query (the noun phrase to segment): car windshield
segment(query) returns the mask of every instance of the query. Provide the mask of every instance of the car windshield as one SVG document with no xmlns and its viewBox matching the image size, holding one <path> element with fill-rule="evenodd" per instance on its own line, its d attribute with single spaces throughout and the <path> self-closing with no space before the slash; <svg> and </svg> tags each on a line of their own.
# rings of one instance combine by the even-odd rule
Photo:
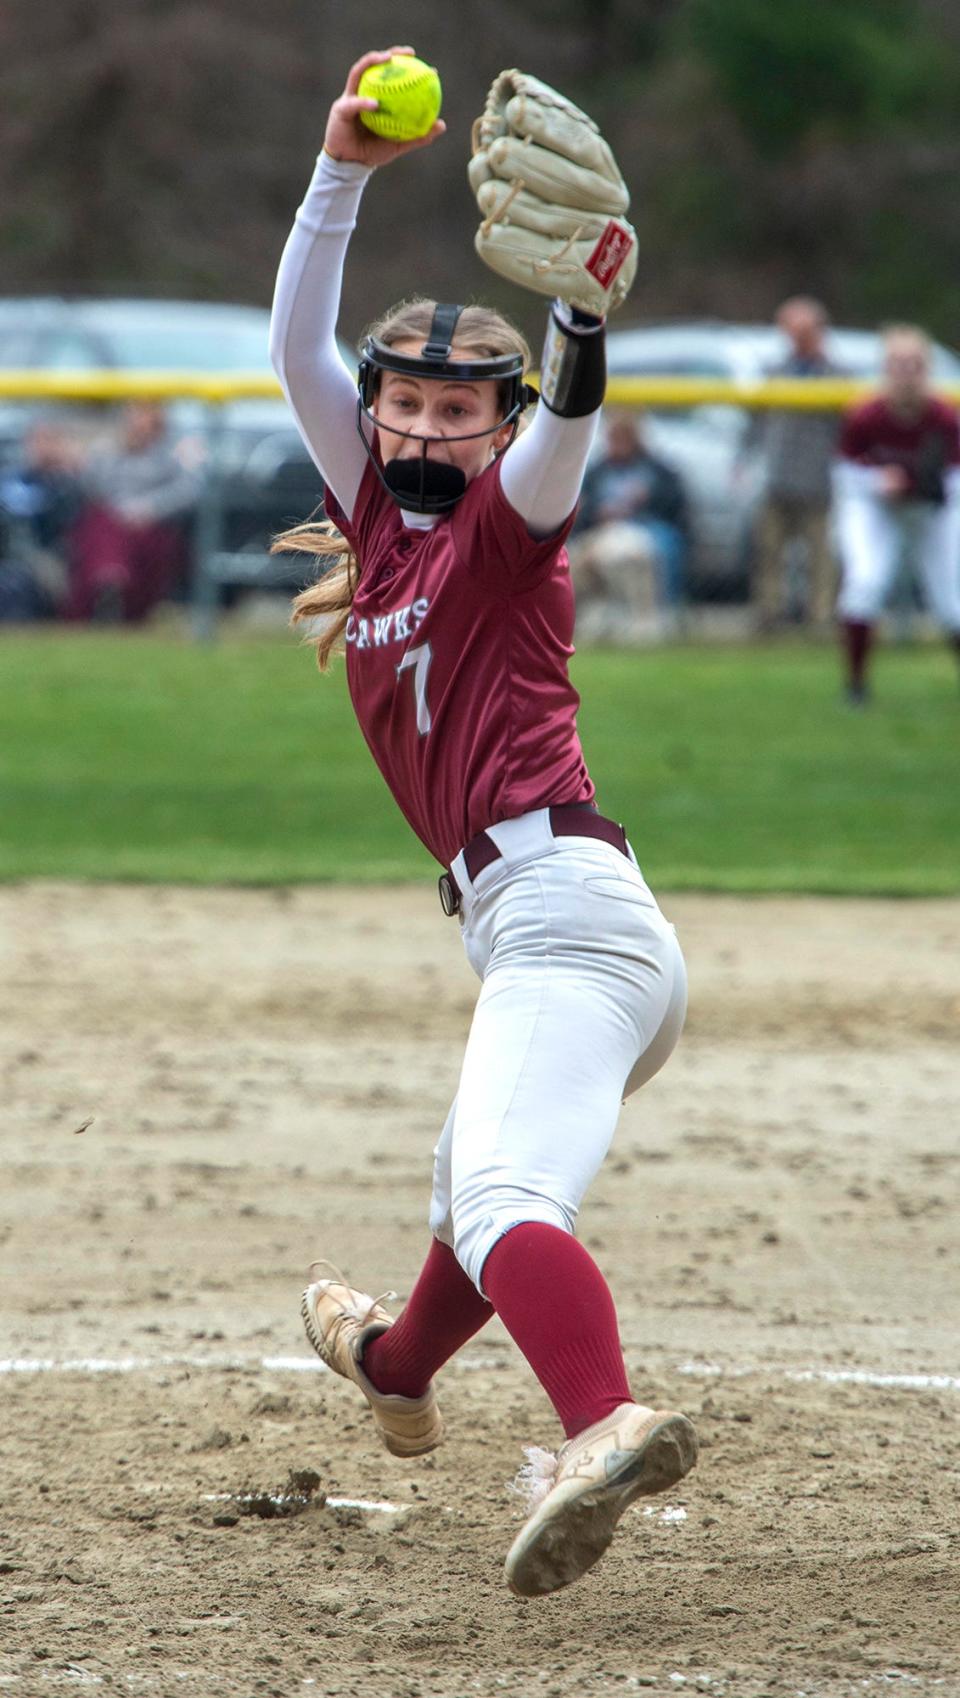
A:
<svg viewBox="0 0 960 1698">
<path fill-rule="evenodd" d="M 91 319 L 110 346 L 113 363 L 126 367 L 217 372 L 270 370 L 268 356 L 268 315 L 257 310 L 228 312 L 213 307 L 206 309 L 113 312 L 101 325 Z"/>
<path fill-rule="evenodd" d="M 708 329 L 698 323 L 685 328 L 673 326 L 610 332 L 607 344 L 608 367 L 612 375 L 654 376 L 720 377 L 739 382 L 758 382 L 787 354 L 787 343 L 774 326 L 733 326 L 719 324 Z M 832 326 L 827 333 L 826 352 L 848 375 L 859 379 L 879 376 L 883 346 L 877 333 Z M 960 361 L 954 351 L 936 342 L 931 348 L 934 380 L 955 383 L 960 379 Z"/>
<path fill-rule="evenodd" d="M 268 352 L 269 313 L 264 309 L 201 304 L 112 302 L 53 303 L 43 312 L 38 302 L 0 313 L 0 368 L 89 369 L 98 367 L 220 373 L 235 372 L 271 374 Z"/>
</svg>

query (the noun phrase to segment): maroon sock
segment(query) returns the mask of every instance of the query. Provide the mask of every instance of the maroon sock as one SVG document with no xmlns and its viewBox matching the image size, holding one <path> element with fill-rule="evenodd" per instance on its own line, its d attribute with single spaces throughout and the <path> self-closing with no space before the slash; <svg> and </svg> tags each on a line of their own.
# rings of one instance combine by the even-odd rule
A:
<svg viewBox="0 0 960 1698">
<path fill-rule="evenodd" d="M 843 631 L 848 667 L 848 684 L 857 689 L 862 689 L 865 681 L 865 668 L 871 644 L 873 628 L 871 624 L 861 621 L 846 620 L 843 625 Z"/>
<path fill-rule="evenodd" d="M 568 1439 L 607 1416 L 619 1405 L 631 1401 L 613 1301 L 605 1280 L 590 1255 L 576 1239 L 556 1226 L 530 1221 L 514 1227 L 498 1241 L 486 1259 L 482 1275 L 484 1287 L 498 1315 L 534 1371 L 554 1405 Z"/>
<path fill-rule="evenodd" d="M 424 1394 L 434 1373 L 493 1316 L 493 1310 L 457 1262 L 453 1250 L 434 1238 L 419 1277 L 402 1312 L 391 1328 L 365 1346 L 362 1363 L 363 1370 L 379 1392 L 417 1398 Z"/>
</svg>

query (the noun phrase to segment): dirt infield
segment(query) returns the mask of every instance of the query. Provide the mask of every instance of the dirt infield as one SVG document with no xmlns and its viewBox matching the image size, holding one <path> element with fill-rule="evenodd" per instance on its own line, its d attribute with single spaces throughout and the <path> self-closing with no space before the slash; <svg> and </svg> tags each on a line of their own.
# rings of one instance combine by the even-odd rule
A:
<svg viewBox="0 0 960 1698">
<path fill-rule="evenodd" d="M 960 1167 L 960 904 L 678 898 L 664 902 L 687 951 L 693 997 L 686 1036 L 666 1071 L 624 1111 L 614 1151 L 582 1215 L 581 1234 L 612 1278 L 636 1394 L 687 1409 L 703 1435 L 701 1463 L 682 1489 L 630 1513 L 601 1568 L 564 1594 L 528 1605 L 505 1591 L 500 1567 L 521 1510 L 505 1491 L 526 1443 L 555 1444 L 554 1418 L 529 1371 L 495 1322 L 440 1377 L 448 1442 L 417 1466 L 381 1453 L 357 1397 L 312 1364 L 296 1313 L 305 1264 L 331 1255 L 366 1289 L 408 1291 L 424 1248 L 431 1145 L 453 1090 L 476 986 L 430 889 L 245 892 L 35 885 L 0 889 L 0 1050 L 4 1103 L 0 1457 L 0 1688 L 30 1697 L 77 1684 L 133 1693 L 430 1695 L 708 1692 L 718 1698 L 960 1692 L 960 1370 L 957 1184 Z M 310 1470 L 295 1501 L 270 1497 Z"/>
</svg>

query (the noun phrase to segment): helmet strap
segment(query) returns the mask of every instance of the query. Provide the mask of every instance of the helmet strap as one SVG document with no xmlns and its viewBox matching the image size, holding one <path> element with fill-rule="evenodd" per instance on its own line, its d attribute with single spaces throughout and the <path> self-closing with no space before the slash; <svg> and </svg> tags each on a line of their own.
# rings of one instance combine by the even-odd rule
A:
<svg viewBox="0 0 960 1698">
<path fill-rule="evenodd" d="M 434 313 L 428 338 L 421 350 L 421 358 L 430 361 L 437 361 L 443 364 L 450 360 L 456 327 L 463 310 L 463 305 L 450 303 L 437 303 Z"/>
</svg>

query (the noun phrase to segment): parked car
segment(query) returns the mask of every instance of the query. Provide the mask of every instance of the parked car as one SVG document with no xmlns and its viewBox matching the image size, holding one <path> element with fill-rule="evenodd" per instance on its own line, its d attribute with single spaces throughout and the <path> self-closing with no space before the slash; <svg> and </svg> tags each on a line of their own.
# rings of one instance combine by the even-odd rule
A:
<svg viewBox="0 0 960 1698">
<path fill-rule="evenodd" d="M 754 519 L 763 488 L 762 434 L 751 430 L 751 412 L 727 403 L 678 408 L 654 407 L 645 412 L 650 445 L 677 468 L 688 489 L 695 542 L 690 587 L 694 599 L 739 599 L 747 595 Z M 610 376 L 719 378 L 746 385 L 760 381 L 786 354 L 785 340 L 775 326 L 704 321 L 669 323 L 610 331 L 606 342 Z M 830 328 L 826 346 L 832 359 L 854 379 L 877 377 L 881 362 L 880 335 L 860 329 Z M 960 384 L 960 356 L 940 344 L 933 344 L 933 373 L 939 381 Z"/>
<path fill-rule="evenodd" d="M 134 370 L 274 377 L 268 355 L 269 311 L 252 306 L 159 300 L 38 297 L 0 299 L 0 371 L 19 369 L 52 371 Z M 269 538 L 278 530 L 311 514 L 322 500 L 322 482 L 301 441 L 284 400 L 270 398 L 232 401 L 224 406 L 217 458 L 223 480 L 222 577 L 240 583 L 262 577 Z M 28 423 L 38 413 L 38 404 L 0 401 L 0 466 L 15 458 Z M 207 411 L 202 402 L 179 398 L 168 404 L 168 418 L 177 437 L 196 438 L 202 453 Z M 71 407 L 68 415 L 78 431 L 94 431 L 103 424 L 103 408 Z M 297 568 L 285 558 L 271 575 L 297 579 Z"/>
</svg>

